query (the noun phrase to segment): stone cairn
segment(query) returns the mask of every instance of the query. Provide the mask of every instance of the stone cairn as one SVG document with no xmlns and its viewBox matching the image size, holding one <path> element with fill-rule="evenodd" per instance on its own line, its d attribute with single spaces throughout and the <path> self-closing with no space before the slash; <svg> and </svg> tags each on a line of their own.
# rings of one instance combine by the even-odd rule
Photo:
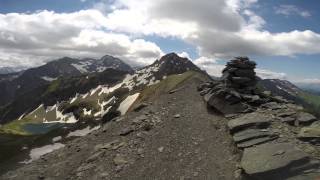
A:
<svg viewBox="0 0 320 180">
<path fill-rule="evenodd" d="M 223 71 L 222 73 L 223 73 L 222 79 L 221 79 L 226 87 L 226 88 L 230 88 L 235 89 L 239 92 L 247 94 L 253 94 L 257 83 L 257 79 L 256 74 L 254 70 L 256 66 L 255 62 L 251 61 L 246 57 L 237 57 L 229 62 L 228 62 L 226 67 Z"/>
<path fill-rule="evenodd" d="M 253 110 L 255 106 L 260 105 L 268 101 L 268 99 L 258 90 L 257 86 L 258 78 L 254 70 L 257 64 L 253 61 L 250 61 L 248 57 L 237 57 L 226 64 L 222 77 L 218 81 L 212 82 L 208 82 L 200 85 L 198 89 L 206 102 L 211 106 L 224 114 L 231 114 L 245 112 L 249 112 Z"/>
</svg>

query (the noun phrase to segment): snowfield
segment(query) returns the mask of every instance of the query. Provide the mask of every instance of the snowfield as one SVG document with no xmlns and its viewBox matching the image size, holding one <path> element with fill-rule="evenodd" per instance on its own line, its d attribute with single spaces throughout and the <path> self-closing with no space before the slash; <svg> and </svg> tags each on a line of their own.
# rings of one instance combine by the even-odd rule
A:
<svg viewBox="0 0 320 180">
<path fill-rule="evenodd" d="M 44 76 L 40 78 L 46 81 L 50 81 L 49 82 L 59 79 L 58 78 L 54 78 L 46 76 Z"/>
<path fill-rule="evenodd" d="M 107 95 L 121 88 L 127 89 L 131 91 L 135 88 L 143 85 L 148 86 L 161 82 L 155 78 L 154 73 L 158 72 L 163 62 L 161 63 L 157 63 L 152 66 L 149 66 L 142 69 L 138 70 L 133 74 L 127 74 L 124 79 L 120 82 L 112 86 L 108 85 L 100 85 L 94 88 L 83 94 L 77 94 L 73 97 L 69 98 L 70 99 L 64 103 L 71 104 L 88 100 L 95 101 L 98 109 L 87 108 L 80 109 L 84 116 L 90 116 L 94 117 L 98 120 L 108 113 L 113 106 L 118 99 L 114 96 L 108 100 L 104 99 Z M 76 123 L 79 121 L 71 111 L 71 113 L 63 114 L 61 107 L 62 102 L 57 102 L 55 105 L 46 107 L 42 104 L 30 113 L 22 116 L 18 119 L 22 119 L 28 115 L 32 115 L 32 117 L 40 119 L 44 123 Z M 118 108 L 122 115 L 124 115 L 139 96 L 139 93 L 136 93 L 125 98 L 120 104 Z M 73 66 L 83 73 L 88 71 L 91 64 L 87 63 L 80 62 L 76 64 L 72 64 Z M 48 80 L 52 80 L 47 77 L 43 77 Z M 165 75 L 162 79 L 166 79 Z"/>
<path fill-rule="evenodd" d="M 29 154 L 30 158 L 29 160 L 26 160 L 20 163 L 27 164 L 28 164 L 35 160 L 39 159 L 40 157 L 44 155 L 52 152 L 61 148 L 65 146 L 65 145 L 60 143 L 56 143 L 54 144 L 46 145 L 41 147 L 32 149 Z"/>
<path fill-rule="evenodd" d="M 68 137 L 81 137 L 86 135 L 96 130 L 100 129 L 101 126 L 100 125 L 93 128 L 90 128 L 89 126 L 83 129 L 78 130 L 70 132 L 67 136 Z"/>
<path fill-rule="evenodd" d="M 123 115 L 124 115 L 135 101 L 138 97 L 139 97 L 140 93 L 136 93 L 136 94 L 131 95 L 126 98 L 126 99 L 122 101 L 118 109 L 118 111 L 120 111 L 122 116 Z"/>
</svg>

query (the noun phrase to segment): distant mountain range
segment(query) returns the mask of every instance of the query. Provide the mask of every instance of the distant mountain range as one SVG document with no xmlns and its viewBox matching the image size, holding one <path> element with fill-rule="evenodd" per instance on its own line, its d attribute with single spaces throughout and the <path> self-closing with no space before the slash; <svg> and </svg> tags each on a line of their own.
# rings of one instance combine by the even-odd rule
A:
<svg viewBox="0 0 320 180">
<path fill-rule="evenodd" d="M 99 59 L 93 59 L 89 58 L 83 59 L 75 59 L 66 57 L 52 61 L 42 66 L 30 69 L 24 71 L 0 75 L 0 121 L 2 123 L 14 120 L 22 115 L 31 111 L 41 104 L 45 106 L 51 106 L 58 102 L 65 101 L 78 94 L 84 93 L 100 85 L 111 85 L 123 79 L 126 74 L 135 74 L 131 77 L 134 82 L 134 86 L 139 86 L 149 84 L 153 84 L 172 74 L 180 74 L 191 70 L 201 72 L 203 72 L 189 60 L 185 58 L 180 57 L 173 52 L 164 56 L 150 65 L 140 69 L 134 70 L 128 65 L 119 59 L 107 55 Z M 318 94 L 308 92 L 301 89 L 288 81 L 275 79 L 266 79 L 260 81 L 261 86 L 275 95 L 282 96 L 299 104 L 306 106 L 314 111 L 318 109 Z"/>
<path fill-rule="evenodd" d="M 100 85 L 107 86 L 112 86 L 117 82 L 123 80 L 126 84 L 123 89 L 125 93 L 128 89 L 134 89 L 157 83 L 168 76 L 174 74 L 180 74 L 191 70 L 194 71 L 202 72 L 199 68 L 186 58 L 182 58 L 173 53 L 165 56 L 150 65 L 135 71 L 128 65 L 123 62 L 119 59 L 109 56 L 105 56 L 98 60 L 90 59 L 83 59 L 81 60 L 69 58 L 64 58 L 53 61 L 43 66 L 27 70 L 23 72 L 3 76 L 0 82 L 0 87 L 3 86 L 3 94 L 0 95 L 0 101 L 3 106 L 0 109 L 0 122 L 4 123 L 9 122 L 18 118 L 24 114 L 27 114 L 35 109 L 42 103 L 44 107 L 53 106 L 58 106 L 57 102 L 67 101 L 74 97 L 76 98 L 80 94 L 84 94 L 90 90 L 96 88 L 100 90 L 105 89 Z M 71 108 L 67 108 L 64 112 L 69 112 Z M 133 74 L 124 79 L 125 75 L 132 74 Z M 73 107 L 73 112 L 75 107 Z"/>
<path fill-rule="evenodd" d="M 320 84 L 318 83 L 295 83 L 298 87 L 306 91 L 316 94 L 320 95 Z"/>
<path fill-rule="evenodd" d="M 298 104 L 303 105 L 306 109 L 319 116 L 320 116 L 320 111 L 319 113 L 320 107 L 320 98 L 319 93 L 318 93 L 311 91 L 305 90 L 297 86 L 290 82 L 285 80 L 273 79 L 265 79 L 260 81 L 260 86 L 261 86 L 266 90 L 271 91 L 273 95 L 281 96 Z"/>
<path fill-rule="evenodd" d="M 13 68 L 9 67 L 0 67 L 0 74 L 8 74 L 12 73 L 17 72 L 17 70 Z"/>
<path fill-rule="evenodd" d="M 118 59 L 111 56 L 105 56 L 100 59 L 76 59 L 65 57 L 48 63 L 42 66 L 15 73 L 0 75 L 0 107 L 12 101 L 17 97 L 45 85 L 49 84 L 60 77 L 70 77 L 97 72 L 102 72 L 110 68 L 128 72 L 133 72 L 132 68 Z"/>
</svg>

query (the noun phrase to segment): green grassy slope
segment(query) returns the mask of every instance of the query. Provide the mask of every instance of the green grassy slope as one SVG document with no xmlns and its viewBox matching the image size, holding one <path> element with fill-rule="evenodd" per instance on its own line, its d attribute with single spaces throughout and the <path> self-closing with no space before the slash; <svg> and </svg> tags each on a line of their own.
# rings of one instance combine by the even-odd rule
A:
<svg viewBox="0 0 320 180">
<path fill-rule="evenodd" d="M 302 92 L 304 93 L 300 93 L 299 96 L 301 98 L 306 102 L 305 108 L 310 112 L 318 116 L 319 118 L 320 116 L 320 96 L 318 95 L 310 94 L 312 93 Z"/>
<path fill-rule="evenodd" d="M 176 89 L 186 81 L 191 78 L 199 78 L 208 80 L 206 76 L 205 78 L 205 75 L 198 72 L 193 71 L 189 71 L 182 74 L 174 75 L 169 76 L 165 79 L 156 84 L 149 86 L 148 86 L 142 90 L 138 100 L 137 99 L 136 104 L 146 100 L 152 100 L 152 99 L 157 97 L 162 93 L 167 93 L 175 89 Z"/>
</svg>

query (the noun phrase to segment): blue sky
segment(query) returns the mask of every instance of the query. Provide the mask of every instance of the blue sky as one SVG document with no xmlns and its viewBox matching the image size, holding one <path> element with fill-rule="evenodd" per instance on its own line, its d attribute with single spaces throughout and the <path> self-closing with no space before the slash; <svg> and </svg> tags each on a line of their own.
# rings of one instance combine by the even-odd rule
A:
<svg viewBox="0 0 320 180">
<path fill-rule="evenodd" d="M 25 0 L 0 0 L 0 7 L 0 32 L 0 53 L 2 66 L 13 66 L 18 65 L 35 66 L 62 56 L 76 56 L 83 57 L 109 54 L 120 57 L 132 64 L 148 64 L 165 53 L 176 52 L 191 58 L 198 65 L 214 75 L 218 75 L 226 60 L 237 55 L 246 55 L 257 61 L 259 69 L 267 74 L 266 78 L 285 78 L 297 82 L 320 83 L 320 74 L 318 70 L 320 66 L 320 47 L 318 48 L 320 41 L 320 15 L 317 9 L 320 5 L 320 1 L 314 0 L 303 1 L 299 0 L 271 0 L 265 1 L 259 0 L 201 0 L 197 1 L 187 0 L 160 0 L 156 1 L 140 0 Z"/>
</svg>

